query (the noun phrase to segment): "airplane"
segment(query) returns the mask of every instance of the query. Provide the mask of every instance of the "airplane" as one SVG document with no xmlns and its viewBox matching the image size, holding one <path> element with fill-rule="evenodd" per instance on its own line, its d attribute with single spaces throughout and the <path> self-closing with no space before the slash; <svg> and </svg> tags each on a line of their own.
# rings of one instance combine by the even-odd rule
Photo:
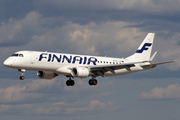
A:
<svg viewBox="0 0 180 120">
<path fill-rule="evenodd" d="M 96 77 L 101 76 L 103 77 L 108 76 L 115 76 L 128 74 L 132 73 L 151 69 L 157 66 L 157 65 L 169 63 L 174 62 L 174 61 L 155 63 L 152 64 L 151 62 L 154 58 L 157 52 L 155 52 L 151 57 L 151 53 L 154 39 L 155 33 L 148 33 L 144 40 L 140 45 L 136 52 L 132 55 L 126 58 L 117 58 L 97 56 L 82 55 L 74 54 L 59 53 L 35 51 L 20 51 L 16 52 L 11 56 L 4 61 L 3 65 L 10 68 L 19 69 L 17 70 L 21 72 L 20 80 L 24 80 L 25 79 L 24 74 L 26 70 L 38 71 L 37 72 L 37 76 L 42 79 L 48 79 L 50 80 L 54 78 L 60 74 L 65 76 L 69 78 L 66 82 L 67 87 L 68 86 L 75 86 L 75 81 L 71 79 L 74 78 L 86 78 L 90 76 L 92 77 L 89 81 L 89 85 L 97 85 L 98 81 L 97 82 Z"/>
</svg>

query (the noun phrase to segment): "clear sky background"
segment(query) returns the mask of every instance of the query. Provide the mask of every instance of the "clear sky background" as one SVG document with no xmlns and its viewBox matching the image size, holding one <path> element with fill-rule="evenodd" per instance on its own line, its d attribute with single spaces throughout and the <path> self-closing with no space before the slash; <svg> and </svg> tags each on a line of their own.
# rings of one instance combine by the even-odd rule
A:
<svg viewBox="0 0 180 120">
<path fill-rule="evenodd" d="M 0 119 L 5 120 L 11 119 L 16 120 L 22 119 L 29 120 L 92 120 L 145 120 L 180 120 L 180 14 L 180 0 L 0 0 L 0 63 Z M 59 76 L 50 81 L 39 79 L 34 71 L 26 71 L 25 76 L 27 80 L 21 81 L 19 79 L 20 73 L 16 70 L 4 67 L 2 62 L 15 52 L 21 50 L 30 50 L 45 51 L 82 54 L 106 56 L 111 57 L 126 57 L 134 53 L 149 31 L 156 33 L 153 49 L 153 53 L 158 50 L 158 52 L 153 62 L 159 62 L 171 60 L 179 60 L 174 63 L 159 66 L 153 69 L 146 71 L 122 76 L 102 78 L 100 77 L 97 78 L 99 82 L 97 86 L 89 86 L 87 81 L 91 78 L 81 79 L 75 78 L 76 85 L 72 87 L 67 87 L 65 83 L 67 79 L 65 76 Z"/>
</svg>

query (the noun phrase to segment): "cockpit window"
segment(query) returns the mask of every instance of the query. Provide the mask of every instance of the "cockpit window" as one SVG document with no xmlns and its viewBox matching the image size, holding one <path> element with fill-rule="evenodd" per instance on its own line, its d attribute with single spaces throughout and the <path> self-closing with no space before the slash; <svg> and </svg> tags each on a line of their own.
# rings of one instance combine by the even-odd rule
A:
<svg viewBox="0 0 180 120">
<path fill-rule="evenodd" d="M 20 55 L 16 54 L 11 55 L 17 57 Z"/>
<path fill-rule="evenodd" d="M 19 54 L 19 57 L 23 57 L 23 54 Z"/>
<path fill-rule="evenodd" d="M 23 57 L 23 54 L 14 54 L 11 56 L 16 57 Z"/>
</svg>

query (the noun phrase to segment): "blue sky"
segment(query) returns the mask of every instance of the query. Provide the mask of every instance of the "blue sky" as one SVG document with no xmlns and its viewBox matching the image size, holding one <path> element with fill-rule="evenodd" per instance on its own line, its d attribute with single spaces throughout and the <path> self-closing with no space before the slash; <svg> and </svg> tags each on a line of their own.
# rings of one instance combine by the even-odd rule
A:
<svg viewBox="0 0 180 120">
<path fill-rule="evenodd" d="M 43 80 L 38 78 L 35 71 L 26 71 L 25 76 L 27 80 L 21 81 L 19 79 L 20 73 L 16 70 L 4 67 L 3 64 L 0 65 L 0 119 L 12 119 L 16 120 L 23 119 L 29 120 L 33 119 L 44 120 L 55 119 L 70 120 L 90 120 L 94 119 L 105 120 L 113 119 L 128 120 L 180 120 L 180 83 L 179 79 L 180 65 L 180 15 L 179 0 L 110 0 L 55 0 L 28 0 L 24 1 L 20 0 L 2 0 L 0 3 L 0 45 L 1 63 L 8 57 L 15 52 L 21 50 L 30 50 L 45 51 L 82 54 L 115 57 L 126 57 L 134 53 L 146 35 L 150 32 L 156 33 L 153 50 L 158 52 L 153 62 L 158 62 L 172 60 L 178 60 L 177 62 L 160 66 L 150 70 L 121 76 L 102 78 L 98 76 L 98 85 L 92 87 L 87 84 L 90 78 L 82 79 L 75 78 L 76 85 L 72 87 L 67 87 L 65 83 L 67 79 L 65 76 L 59 76 L 51 80 Z"/>
</svg>

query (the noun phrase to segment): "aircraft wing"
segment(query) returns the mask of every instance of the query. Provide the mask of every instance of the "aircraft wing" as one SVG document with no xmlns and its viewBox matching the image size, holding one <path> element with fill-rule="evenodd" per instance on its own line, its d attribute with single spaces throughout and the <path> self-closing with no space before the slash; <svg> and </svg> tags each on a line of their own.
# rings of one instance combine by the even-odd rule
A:
<svg viewBox="0 0 180 120">
<path fill-rule="evenodd" d="M 124 68 L 129 69 L 130 67 L 134 67 L 136 65 L 134 64 L 141 63 L 143 62 L 132 62 L 128 63 L 116 64 L 111 65 L 113 64 L 109 65 L 95 66 L 91 66 L 89 67 L 92 73 L 93 72 L 99 72 L 97 73 L 103 77 L 104 76 L 104 72 L 110 71 L 111 72 L 114 74 L 115 74 L 115 71 L 113 70 L 122 69 Z"/>
<path fill-rule="evenodd" d="M 153 68 L 157 66 L 157 65 L 169 63 L 177 61 L 175 59 L 174 61 L 170 61 L 158 63 L 146 65 L 141 65 L 141 67 L 149 67 Z"/>
<path fill-rule="evenodd" d="M 104 72 L 110 71 L 111 73 L 115 74 L 115 71 L 114 70 L 126 68 L 128 70 L 130 70 L 130 67 L 134 67 L 136 65 L 134 64 L 143 63 L 142 61 L 140 62 L 133 62 L 129 63 L 117 64 L 109 65 L 95 66 L 91 66 L 89 67 L 91 71 L 92 72 L 96 73 L 98 77 L 99 75 L 103 77 L 104 77 Z M 152 64 L 141 65 L 141 67 L 148 67 L 153 68 L 157 66 L 157 65 L 169 63 L 174 62 L 176 61 L 167 61 L 169 62 L 164 62 Z"/>
</svg>

